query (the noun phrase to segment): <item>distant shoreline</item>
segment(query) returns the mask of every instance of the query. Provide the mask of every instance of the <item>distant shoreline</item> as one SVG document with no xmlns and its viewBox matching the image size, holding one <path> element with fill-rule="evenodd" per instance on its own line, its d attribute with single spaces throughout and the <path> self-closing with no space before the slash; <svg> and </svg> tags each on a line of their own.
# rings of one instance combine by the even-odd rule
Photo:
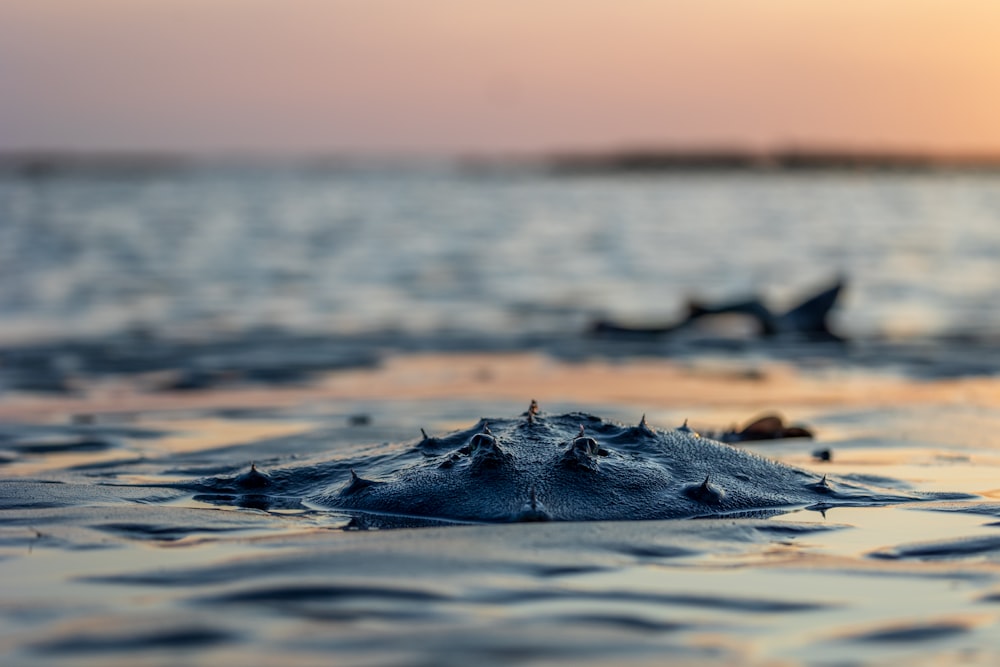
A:
<svg viewBox="0 0 1000 667">
<path fill-rule="evenodd" d="M 941 171 L 1000 171 L 1000 155 L 940 155 L 912 152 L 796 149 L 764 152 L 736 150 L 653 150 L 640 149 L 608 152 L 595 152 L 565 153 L 552 156 L 545 163 L 556 174 L 627 173 L 647 173 L 689 171 L 751 171 L 755 172 L 834 171 L 918 172 Z"/>
<path fill-rule="evenodd" d="M 92 173 L 128 175 L 182 171 L 193 168 L 232 168 L 269 169 L 275 167 L 317 171 L 433 166 L 480 172 L 525 168 L 560 175 L 669 173 L 674 172 L 848 172 L 1000 172 L 1000 153 L 938 153 L 927 151 L 848 149 L 810 147 L 773 150 L 752 150 L 735 147 L 639 148 L 549 151 L 513 154 L 471 154 L 447 156 L 371 155 L 330 152 L 318 152 L 313 154 L 197 153 L 158 151 L 100 151 L 0 150 L 0 173 L 29 177 L 40 177 L 68 173 Z"/>
</svg>

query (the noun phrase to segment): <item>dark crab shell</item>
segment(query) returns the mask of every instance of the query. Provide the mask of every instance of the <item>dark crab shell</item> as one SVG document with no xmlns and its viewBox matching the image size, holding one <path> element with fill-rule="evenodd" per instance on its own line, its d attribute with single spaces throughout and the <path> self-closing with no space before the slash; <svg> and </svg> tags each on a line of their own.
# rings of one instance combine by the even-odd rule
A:
<svg viewBox="0 0 1000 667">
<path fill-rule="evenodd" d="M 437 438 L 425 436 L 399 458 L 399 467 L 380 478 L 365 479 L 352 472 L 350 477 L 309 498 L 310 504 L 344 511 L 443 520 L 490 522 L 553 520 L 631 520 L 670 519 L 732 514 L 766 516 L 799 507 L 823 508 L 846 504 L 882 504 L 922 499 L 919 495 L 840 481 L 835 483 L 822 475 L 791 467 L 701 436 L 686 427 L 670 431 L 653 430 L 644 419 L 636 426 L 621 425 L 584 413 L 545 415 L 534 405 L 517 418 L 480 420 L 474 427 Z"/>
</svg>

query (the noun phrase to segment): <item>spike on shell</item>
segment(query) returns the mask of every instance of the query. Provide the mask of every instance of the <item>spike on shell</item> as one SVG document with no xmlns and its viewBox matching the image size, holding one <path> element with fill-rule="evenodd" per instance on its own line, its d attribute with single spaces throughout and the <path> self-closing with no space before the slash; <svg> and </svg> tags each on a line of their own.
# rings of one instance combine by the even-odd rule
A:
<svg viewBox="0 0 1000 667">
<path fill-rule="evenodd" d="M 710 483 L 710 474 L 706 474 L 704 481 L 700 484 L 693 484 L 685 487 L 684 494 L 691 499 L 704 504 L 717 505 L 721 503 L 726 495 L 724 490 Z"/>
</svg>

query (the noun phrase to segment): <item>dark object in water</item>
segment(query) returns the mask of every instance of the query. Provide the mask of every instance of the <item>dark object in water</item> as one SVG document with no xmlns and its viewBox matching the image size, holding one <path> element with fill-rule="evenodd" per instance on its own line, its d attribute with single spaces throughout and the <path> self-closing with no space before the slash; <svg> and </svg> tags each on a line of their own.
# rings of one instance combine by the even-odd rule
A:
<svg viewBox="0 0 1000 667">
<path fill-rule="evenodd" d="M 829 329 L 828 316 L 844 286 L 843 280 L 838 280 L 835 284 L 806 299 L 785 313 L 773 313 L 759 298 L 716 305 L 708 305 L 693 301 L 688 304 L 688 314 L 686 318 L 676 323 L 660 325 L 634 326 L 602 320 L 592 325 L 592 332 L 601 335 L 623 335 L 652 337 L 668 335 L 689 327 L 704 318 L 725 315 L 740 315 L 748 317 L 757 323 L 760 336 L 769 337 L 788 335 L 798 336 L 813 341 L 841 341 L 841 337 Z"/>
<path fill-rule="evenodd" d="M 631 520 L 683 518 L 730 514 L 768 516 L 796 507 L 823 509 L 841 504 L 872 505 L 925 499 L 922 495 L 879 489 L 845 481 L 837 482 L 716 442 L 685 428 L 663 432 L 650 428 L 644 419 L 636 426 L 622 426 L 582 412 L 548 416 L 532 408 L 518 418 L 481 420 L 475 427 L 437 438 L 424 437 L 369 479 L 351 470 L 350 477 L 306 498 L 310 506 L 368 514 L 383 518 L 494 522 L 553 520 Z M 375 457 L 373 466 L 387 459 Z"/>
<path fill-rule="evenodd" d="M 829 448 L 822 448 L 812 452 L 812 456 L 817 460 L 827 462 L 832 461 L 833 457 L 833 451 Z"/>
<path fill-rule="evenodd" d="M 813 433 L 807 428 L 797 425 L 786 425 L 780 415 L 768 414 L 755 418 L 740 430 L 733 428 L 727 431 L 717 434 L 708 433 L 709 436 L 726 443 L 746 442 L 790 438 L 813 438 Z"/>
</svg>

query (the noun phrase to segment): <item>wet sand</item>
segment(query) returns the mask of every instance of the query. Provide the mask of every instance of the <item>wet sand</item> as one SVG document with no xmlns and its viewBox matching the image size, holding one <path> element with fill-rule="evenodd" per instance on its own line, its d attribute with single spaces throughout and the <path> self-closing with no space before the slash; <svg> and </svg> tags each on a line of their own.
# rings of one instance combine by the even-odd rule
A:
<svg viewBox="0 0 1000 667">
<path fill-rule="evenodd" d="M 378 367 L 330 372 L 313 385 L 281 388 L 222 388 L 198 392 L 147 391 L 141 377 L 94 384 L 77 396 L 4 395 L 1 400 L 0 575 L 5 591 L 0 609 L 0 651 L 4 664 L 471 664 L 663 664 L 995 664 L 1000 655 L 1000 380 L 990 376 L 924 380 L 863 369 L 811 369 L 763 359 L 597 360 L 569 364 L 536 354 L 440 355 L 391 356 Z M 534 397 L 548 411 L 584 410 L 632 424 L 645 414 L 652 427 L 674 428 L 685 419 L 698 430 L 723 429 L 772 410 L 813 429 L 817 437 L 743 444 L 754 452 L 823 474 L 862 476 L 914 490 L 974 493 L 976 500 L 791 512 L 768 520 L 748 519 L 476 525 L 382 531 L 346 530 L 350 517 L 330 511 L 229 506 L 204 502 L 165 484 L 182 478 L 237 473 L 253 461 L 263 469 L 296 460 L 385 451 L 415 439 L 421 427 L 439 433 L 470 426 L 482 415 L 515 415 Z M 832 453 L 828 462 L 813 455 L 824 448 Z"/>
<path fill-rule="evenodd" d="M 462 397 L 475 400 L 524 402 L 531 398 L 548 403 L 637 406 L 660 408 L 723 409 L 730 405 L 742 416 L 746 410 L 763 410 L 783 406 L 807 409 L 811 406 L 845 406 L 886 407 L 895 405 L 954 404 L 989 407 L 1000 403 L 1000 385 L 990 376 L 962 376 L 939 379 L 916 379 L 881 369 L 868 371 L 855 365 L 837 369 L 828 362 L 818 371 L 771 359 L 747 360 L 736 357 L 689 357 L 681 361 L 653 358 L 595 359 L 568 363 L 542 353 L 429 353 L 391 356 L 375 367 L 331 372 L 306 387 L 215 387 L 203 392 L 143 390 L 150 385 L 142 375 L 98 383 L 73 396 L 46 396 L 12 393 L 0 397 L 0 418 L 11 419 L 27 416 L 43 418 L 87 413 L 159 411 L 232 407 L 282 407 L 316 402 L 385 401 L 447 401 Z"/>
</svg>

